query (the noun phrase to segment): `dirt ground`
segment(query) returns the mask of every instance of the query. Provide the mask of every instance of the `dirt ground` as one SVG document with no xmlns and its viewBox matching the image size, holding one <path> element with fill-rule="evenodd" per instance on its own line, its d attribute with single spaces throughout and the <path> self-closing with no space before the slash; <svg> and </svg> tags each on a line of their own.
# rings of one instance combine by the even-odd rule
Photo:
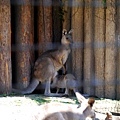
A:
<svg viewBox="0 0 120 120">
<path fill-rule="evenodd" d="M 42 104 L 50 102 L 60 102 L 68 104 L 78 104 L 78 102 L 75 97 L 65 98 L 67 97 L 46 97 L 42 95 L 41 95 L 33 94 L 35 95 L 31 95 L 13 96 L 4 96 L 6 97 L 1 96 L 0 99 L 0 114 L 2 119 L 0 120 L 24 120 L 26 119 L 33 120 L 34 117 L 34 120 L 37 120 L 36 114 L 38 110 L 38 107 Z M 96 120 L 105 120 L 106 115 L 104 114 L 109 111 L 110 111 L 114 113 L 113 118 L 116 120 L 120 120 L 120 101 L 113 100 L 107 99 L 102 99 L 100 100 L 96 99 L 96 101 L 94 105 L 93 109 L 95 109 L 96 113 Z M 116 115 L 115 112 L 118 113 L 116 117 Z"/>
</svg>

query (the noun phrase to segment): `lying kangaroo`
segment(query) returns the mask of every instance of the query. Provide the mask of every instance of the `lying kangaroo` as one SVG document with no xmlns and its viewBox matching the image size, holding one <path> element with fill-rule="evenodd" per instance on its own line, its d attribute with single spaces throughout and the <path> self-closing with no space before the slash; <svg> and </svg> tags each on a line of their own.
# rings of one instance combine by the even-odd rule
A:
<svg viewBox="0 0 120 120">
<path fill-rule="evenodd" d="M 58 93 L 60 88 L 65 88 L 65 95 L 69 95 L 69 89 L 74 91 L 74 94 L 77 90 L 78 92 L 78 86 L 79 88 L 78 82 L 75 77 L 75 76 L 71 74 L 67 74 L 65 75 L 57 75 L 54 79 L 52 84 L 51 85 L 52 88 L 57 87 L 57 92 L 55 93 Z"/>
<path fill-rule="evenodd" d="M 28 94 L 33 92 L 37 86 L 38 86 L 39 82 L 46 82 L 46 85 L 44 95 L 49 96 L 53 96 L 55 95 L 51 93 L 50 89 L 50 85 L 51 81 L 56 75 L 58 70 L 59 70 L 63 67 L 66 62 L 68 57 L 71 50 L 70 49 L 70 45 L 72 42 L 72 40 L 71 31 L 68 32 L 64 29 L 62 33 L 61 45 L 56 49 L 55 50 L 51 50 L 47 51 L 40 56 L 36 61 L 34 67 L 33 73 L 32 80 L 29 86 L 23 90 L 22 91 L 20 90 L 13 89 L 13 92 L 23 94 Z"/>
<path fill-rule="evenodd" d="M 61 103 L 51 103 L 45 104 L 40 106 L 40 120 L 86 120 L 87 117 L 90 117 L 91 119 L 95 119 L 95 113 L 93 109 L 92 110 L 93 103 L 94 105 L 95 100 L 91 98 L 88 100 L 84 98 L 84 101 L 83 98 L 79 101 L 82 101 L 81 106 L 82 107 L 77 107 L 74 105 L 67 104 Z M 80 96 L 84 97 L 82 95 Z"/>
</svg>

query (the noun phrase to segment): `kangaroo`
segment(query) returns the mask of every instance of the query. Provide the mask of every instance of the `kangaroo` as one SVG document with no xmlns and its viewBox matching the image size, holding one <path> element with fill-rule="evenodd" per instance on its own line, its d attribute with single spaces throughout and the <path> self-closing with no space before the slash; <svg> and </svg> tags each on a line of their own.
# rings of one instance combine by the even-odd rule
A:
<svg viewBox="0 0 120 120">
<path fill-rule="evenodd" d="M 90 117 L 91 119 L 95 119 L 95 113 L 93 109 L 92 108 L 93 105 L 95 101 L 93 98 L 91 98 L 88 100 L 84 98 L 84 99 L 83 101 L 83 97 L 81 94 L 82 98 L 80 101 L 82 101 L 81 105 L 80 107 L 76 107 L 75 105 L 66 104 L 62 103 L 48 103 L 40 106 L 40 120 L 86 120 L 87 117 Z"/>
<path fill-rule="evenodd" d="M 70 47 L 71 42 L 72 44 L 72 40 L 71 31 L 67 32 L 67 30 L 63 29 L 62 34 L 61 45 L 56 49 L 55 50 L 51 50 L 47 51 L 40 56 L 36 61 L 34 66 L 32 80 L 29 85 L 28 87 L 23 90 L 12 89 L 13 92 L 21 94 L 29 94 L 33 92 L 37 86 L 38 86 L 39 82 L 46 82 L 46 86 L 45 88 L 44 95 L 49 96 L 53 96 L 55 95 L 51 93 L 50 88 L 50 84 L 52 79 L 57 75 L 57 71 L 58 71 L 63 67 L 64 69 L 64 65 L 66 62 L 68 57 L 71 50 Z"/>
<path fill-rule="evenodd" d="M 57 89 L 56 93 L 58 93 L 60 88 L 65 88 L 65 95 L 69 95 L 69 89 L 74 91 L 74 94 L 77 90 L 78 92 L 78 89 L 79 85 L 77 80 L 76 79 L 74 75 L 70 74 L 65 74 L 67 75 L 57 75 L 54 79 L 52 84 L 51 85 L 52 88 L 56 87 Z"/>
<path fill-rule="evenodd" d="M 65 74 L 67 75 L 63 75 L 54 77 L 53 82 L 51 85 L 52 88 L 57 87 L 57 91 L 56 92 L 58 96 L 59 88 L 65 88 L 65 93 L 61 96 L 65 96 L 68 95 L 69 97 L 69 90 L 73 90 L 78 100 L 79 100 L 79 98 L 83 100 L 81 101 L 85 101 L 85 98 L 79 93 L 78 88 L 80 86 L 74 75 L 70 74 Z M 80 100 L 79 102 L 81 102 Z"/>
</svg>

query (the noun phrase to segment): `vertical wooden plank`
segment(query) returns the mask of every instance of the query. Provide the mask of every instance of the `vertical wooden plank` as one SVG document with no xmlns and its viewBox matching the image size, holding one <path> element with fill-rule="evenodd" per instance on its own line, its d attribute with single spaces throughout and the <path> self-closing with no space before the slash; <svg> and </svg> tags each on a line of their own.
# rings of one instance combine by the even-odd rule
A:
<svg viewBox="0 0 120 120">
<path fill-rule="evenodd" d="M 72 6 L 72 1 L 71 0 L 67 0 L 66 2 L 66 0 L 62 0 L 63 7 L 62 5 L 63 17 L 62 28 L 67 30 L 71 30 L 72 28 L 71 23 L 72 19 L 71 16 L 72 12 L 71 14 L 72 10 L 71 11 L 72 7 L 71 4 Z M 72 65 L 71 67 L 72 63 L 72 54 L 71 52 L 67 60 L 66 65 L 66 69 L 68 73 L 71 73 L 72 71 Z"/>
<path fill-rule="evenodd" d="M 12 77 L 11 72 L 11 20 L 10 5 L 10 0 L 3 0 L 1 1 L 0 2 L 0 94 L 7 94 L 11 92 L 11 85 L 12 87 L 11 81 Z"/>
<path fill-rule="evenodd" d="M 117 4 L 116 14 L 117 18 L 116 19 L 117 26 L 116 27 L 116 37 L 118 47 L 117 45 L 118 48 L 117 49 L 117 65 L 116 63 L 117 69 L 117 75 L 116 88 L 116 99 L 120 100 L 120 3 L 119 5 L 120 1 L 120 0 L 117 0 L 116 6 Z"/>
<path fill-rule="evenodd" d="M 96 0 L 95 13 L 95 33 L 94 44 L 95 42 L 94 46 L 95 45 L 94 49 L 95 59 L 95 95 L 99 97 L 104 97 L 104 91 L 105 93 L 104 89 L 105 91 L 104 86 L 104 77 L 105 67 L 104 69 L 105 60 L 104 62 L 105 56 L 105 52 L 104 54 L 105 50 L 105 10 L 103 2 L 103 0 L 98 0 L 97 2 Z"/>
<path fill-rule="evenodd" d="M 72 51 L 72 71 L 76 77 L 80 84 L 81 87 L 82 85 L 82 72 L 83 64 L 82 66 L 83 58 L 83 14 L 84 16 L 83 11 L 83 0 L 73 0 L 72 15 L 72 25 L 73 33 L 72 33 L 74 45 Z"/>
<path fill-rule="evenodd" d="M 92 47 L 93 41 L 93 35 L 94 31 L 93 31 L 94 26 L 93 25 L 94 21 L 93 17 L 94 19 L 93 6 L 93 0 L 85 0 L 84 18 L 84 93 L 90 94 L 94 94 L 94 67 L 93 69 L 94 65 L 93 52 L 93 45 Z"/>
<path fill-rule="evenodd" d="M 39 49 L 38 51 L 39 55 L 49 49 L 51 49 L 52 45 L 51 47 L 52 43 L 51 45 L 52 41 L 52 0 L 40 0 L 40 3 L 38 7 L 38 29 L 37 27 L 38 33 L 38 39 Z"/>
<path fill-rule="evenodd" d="M 39 0 L 39 4 L 40 3 L 37 7 L 38 16 L 37 17 L 38 21 L 37 19 L 37 31 L 38 41 L 37 41 L 39 46 L 37 52 L 38 50 L 38 55 L 42 54 L 45 50 L 43 44 L 45 42 L 44 39 L 45 41 L 45 36 L 44 31 L 45 33 L 44 22 L 44 11 L 43 0 Z"/>
<path fill-rule="evenodd" d="M 70 0 L 66 0 L 68 1 L 62 0 L 63 8 L 62 8 L 64 13 L 63 14 L 63 26 L 62 24 L 64 30 L 65 29 L 70 30 L 71 28 L 71 11 L 72 13 L 71 9 L 72 5 L 71 7 L 72 1 Z"/>
<path fill-rule="evenodd" d="M 16 57 L 16 70 L 17 74 L 16 77 L 17 87 L 18 89 L 22 89 L 28 86 L 31 76 L 31 66 L 33 62 L 33 53 L 32 48 L 34 40 L 34 36 L 33 19 L 33 7 L 31 1 L 32 0 L 27 0 L 21 1 L 19 4 L 19 0 L 18 0 L 16 4 L 17 4 L 16 7 L 16 27 L 15 40 L 17 48 Z"/>
<path fill-rule="evenodd" d="M 115 35 L 115 12 L 116 14 L 115 5 L 115 0 L 107 0 L 107 1 L 106 5 L 107 3 L 106 16 L 106 43 L 105 58 L 105 96 L 106 98 L 110 98 L 114 99 L 115 97 L 115 89 L 116 73 L 116 49 L 115 42 L 116 44 Z"/>
<path fill-rule="evenodd" d="M 52 10 L 53 21 L 52 19 L 53 25 L 53 30 L 52 28 L 53 32 L 53 42 L 58 43 L 59 42 L 60 43 L 61 42 L 62 32 L 61 33 L 62 29 L 62 21 L 60 20 L 62 20 L 60 15 L 61 9 L 61 2 L 57 0 L 52 0 L 52 6 L 53 4 L 52 8 L 53 12 Z"/>
</svg>

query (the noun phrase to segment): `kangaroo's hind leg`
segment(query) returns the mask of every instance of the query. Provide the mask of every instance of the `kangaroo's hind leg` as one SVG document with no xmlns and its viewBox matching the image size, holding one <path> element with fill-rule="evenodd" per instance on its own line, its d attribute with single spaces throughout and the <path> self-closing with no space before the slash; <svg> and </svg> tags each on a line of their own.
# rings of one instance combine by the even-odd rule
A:
<svg viewBox="0 0 120 120">
<path fill-rule="evenodd" d="M 51 94 L 50 87 L 51 82 L 51 78 L 50 77 L 48 81 L 46 81 L 46 83 L 44 95 L 47 96 L 50 94 Z"/>
<path fill-rule="evenodd" d="M 69 90 L 66 86 L 65 93 L 65 95 L 69 95 Z"/>
</svg>

